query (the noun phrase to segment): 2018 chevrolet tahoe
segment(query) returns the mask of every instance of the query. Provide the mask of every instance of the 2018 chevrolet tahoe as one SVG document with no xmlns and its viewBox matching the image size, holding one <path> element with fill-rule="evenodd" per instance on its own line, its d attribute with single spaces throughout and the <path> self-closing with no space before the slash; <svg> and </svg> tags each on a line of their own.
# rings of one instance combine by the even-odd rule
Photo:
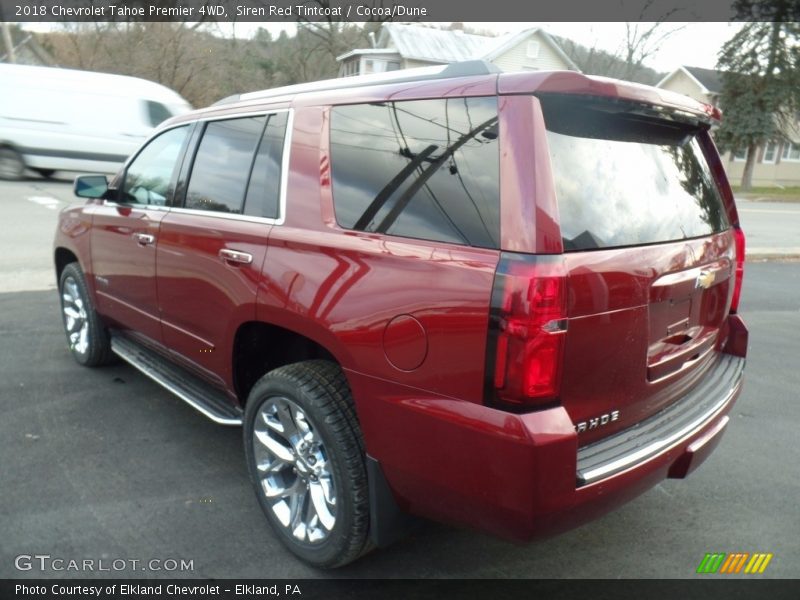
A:
<svg viewBox="0 0 800 600">
<path fill-rule="evenodd" d="M 522 540 L 570 528 L 620 505 L 668 477 L 685 477 L 716 447 L 742 385 L 748 332 L 738 312 L 745 244 L 733 197 L 709 131 L 719 111 L 668 91 L 568 72 L 500 73 L 484 63 L 463 64 L 314 83 L 237 96 L 166 122 L 111 181 L 93 175 L 76 179 L 76 193 L 89 201 L 61 212 L 54 253 L 68 346 L 78 363 L 95 367 L 119 356 L 218 423 L 243 426 L 245 455 L 259 503 L 276 535 L 297 556 L 316 566 L 338 567 L 401 534 L 407 514 L 428 517 Z"/>
</svg>

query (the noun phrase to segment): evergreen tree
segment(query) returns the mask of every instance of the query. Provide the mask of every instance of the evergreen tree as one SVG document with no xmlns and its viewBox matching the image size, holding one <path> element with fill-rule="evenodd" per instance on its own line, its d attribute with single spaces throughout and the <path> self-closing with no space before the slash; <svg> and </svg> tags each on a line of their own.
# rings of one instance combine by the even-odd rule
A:
<svg viewBox="0 0 800 600">
<path fill-rule="evenodd" d="M 724 114 L 723 123 L 714 136 L 722 151 L 747 149 L 747 157 L 741 184 L 743 190 L 750 189 L 757 150 L 760 145 L 789 139 L 797 129 L 797 118 L 800 107 L 800 24 L 797 17 L 800 12 L 800 0 L 738 0 L 735 4 L 738 18 L 750 21 L 724 45 L 719 54 L 717 67 L 722 73 L 722 88 L 720 104 Z"/>
</svg>

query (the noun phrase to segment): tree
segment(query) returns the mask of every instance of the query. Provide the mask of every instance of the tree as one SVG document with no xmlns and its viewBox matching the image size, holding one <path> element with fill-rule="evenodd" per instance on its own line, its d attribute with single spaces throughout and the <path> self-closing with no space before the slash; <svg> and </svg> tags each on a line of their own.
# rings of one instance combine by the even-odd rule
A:
<svg viewBox="0 0 800 600">
<path fill-rule="evenodd" d="M 643 64 L 644 59 L 637 65 L 629 64 L 623 57 L 625 53 L 618 50 L 616 53 L 609 52 L 598 47 L 597 42 L 588 47 L 578 43 L 571 39 L 552 36 L 568 56 L 580 69 L 584 73 L 588 75 L 597 75 L 626 80 L 654 86 L 664 75 Z"/>
<path fill-rule="evenodd" d="M 622 78 L 631 81 L 642 68 L 644 62 L 658 52 L 662 43 L 674 34 L 684 28 L 684 26 L 667 26 L 664 21 L 646 23 L 625 23 L 625 32 L 624 47 L 620 57 L 625 61 L 625 68 Z M 671 16 L 669 12 L 664 18 Z"/>
<path fill-rule="evenodd" d="M 750 190 L 757 149 L 768 142 L 788 141 L 796 125 L 800 99 L 800 24 L 797 20 L 800 3 L 796 0 L 738 0 L 735 4 L 739 18 L 758 20 L 749 22 L 724 44 L 718 56 L 717 70 L 722 71 L 722 90 L 720 96 L 720 105 L 724 113 L 722 125 L 714 136 L 716 141 L 722 151 L 747 149 L 747 156 L 741 183 L 741 190 Z"/>
</svg>

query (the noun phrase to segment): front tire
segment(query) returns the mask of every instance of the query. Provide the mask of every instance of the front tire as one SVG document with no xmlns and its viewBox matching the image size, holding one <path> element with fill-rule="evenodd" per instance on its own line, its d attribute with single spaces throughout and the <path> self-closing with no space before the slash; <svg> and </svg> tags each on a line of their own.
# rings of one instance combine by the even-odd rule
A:
<svg viewBox="0 0 800 600">
<path fill-rule="evenodd" d="M 61 301 L 62 317 L 68 344 L 72 355 L 79 364 L 90 367 L 106 364 L 113 360 L 108 332 L 95 310 L 81 269 L 78 263 L 74 262 L 65 266 L 59 279 L 59 289 Z"/>
<path fill-rule="evenodd" d="M 340 368 L 330 361 L 312 360 L 285 366 L 269 372 L 256 383 L 249 396 L 244 418 L 244 442 L 248 469 L 260 504 L 278 538 L 292 552 L 307 563 L 316 567 L 331 568 L 342 566 L 356 559 L 368 550 L 369 504 L 363 440 L 346 380 Z"/>
</svg>

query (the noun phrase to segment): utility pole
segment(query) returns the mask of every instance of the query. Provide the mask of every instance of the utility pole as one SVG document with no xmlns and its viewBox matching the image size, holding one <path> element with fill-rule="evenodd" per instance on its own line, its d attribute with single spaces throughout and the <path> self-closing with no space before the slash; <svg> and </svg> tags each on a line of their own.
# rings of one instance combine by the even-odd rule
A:
<svg viewBox="0 0 800 600">
<path fill-rule="evenodd" d="M 6 21 L 0 21 L 0 26 L 2 29 L 2 34 L 4 42 L 6 48 L 7 58 L 7 62 L 12 63 L 16 63 L 16 57 L 13 42 L 11 36 L 9 25 Z"/>
</svg>

